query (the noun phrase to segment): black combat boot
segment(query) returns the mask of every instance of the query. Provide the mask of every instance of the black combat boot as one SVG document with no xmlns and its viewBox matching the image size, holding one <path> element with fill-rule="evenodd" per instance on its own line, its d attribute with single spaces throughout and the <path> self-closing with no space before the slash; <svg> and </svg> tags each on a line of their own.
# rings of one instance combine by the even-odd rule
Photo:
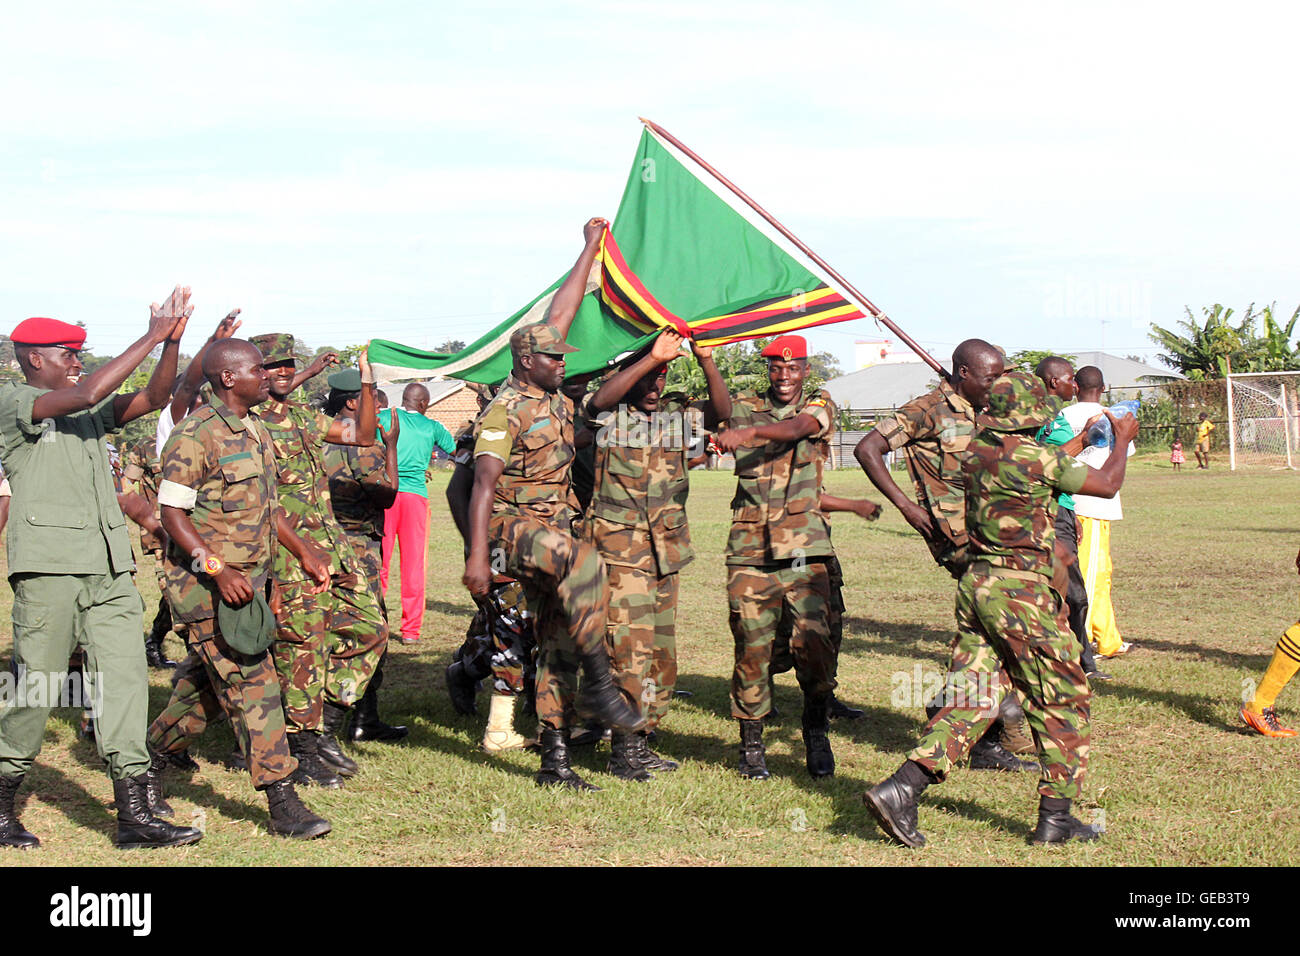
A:
<svg viewBox="0 0 1300 956">
<path fill-rule="evenodd" d="M 602 789 L 587 782 L 571 769 L 567 741 L 567 731 L 542 727 L 540 741 L 542 750 L 541 765 L 534 781 L 540 786 L 561 784 L 578 791 L 598 791 Z"/>
<path fill-rule="evenodd" d="M 865 711 L 861 709 L 850 707 L 839 700 L 833 693 L 830 698 L 828 713 L 830 718 L 835 719 L 843 719 L 854 720 L 859 719 L 865 716 Z"/>
<path fill-rule="evenodd" d="M 802 718 L 802 734 L 806 752 L 806 765 L 809 773 L 815 779 L 832 776 L 835 768 L 834 758 L 828 738 L 829 717 L 828 712 L 829 697 L 812 698 L 805 696 Z"/>
<path fill-rule="evenodd" d="M 350 709 L 325 701 L 323 710 L 322 731 L 317 736 L 317 749 L 321 760 L 343 777 L 351 777 L 356 775 L 359 769 L 355 761 L 344 753 L 338 739 L 348 720 Z"/>
<path fill-rule="evenodd" d="M 1070 813 L 1071 801 L 1067 799 L 1040 796 L 1039 814 L 1036 828 L 1027 840 L 1030 845 L 1045 845 L 1060 844 L 1072 841 L 1089 842 L 1099 839 L 1101 831 L 1098 827 L 1083 823 Z"/>
<path fill-rule="evenodd" d="M 270 816 L 269 828 L 273 834 L 299 839 L 313 839 L 329 833 L 332 827 L 328 821 L 314 814 L 302 803 L 290 779 L 282 779 L 266 787 Z"/>
<path fill-rule="evenodd" d="M 40 846 L 40 841 L 31 833 L 25 830 L 18 818 L 15 803 L 16 794 L 23 780 L 22 776 L 0 775 L 0 847 L 27 849 Z"/>
<path fill-rule="evenodd" d="M 653 772 L 670 772 L 679 769 L 679 764 L 658 754 L 649 747 L 650 733 L 642 731 L 634 735 L 632 742 L 636 749 L 638 758 L 644 767 Z"/>
<path fill-rule="evenodd" d="M 479 688 L 479 681 L 467 673 L 465 666 L 461 661 L 455 661 L 445 670 L 445 683 L 453 706 L 457 713 L 468 716 L 477 715 L 476 694 Z"/>
<path fill-rule="evenodd" d="M 763 729 L 763 721 L 758 719 L 752 720 L 739 720 L 741 741 L 738 770 L 742 777 L 755 780 L 767 779 L 770 775 L 765 763 L 765 750 L 762 737 Z"/>
<path fill-rule="evenodd" d="M 907 847 L 918 848 L 926 844 L 925 836 L 918 830 L 917 799 L 931 781 L 925 770 L 917 764 L 907 761 L 889 778 L 874 787 L 863 795 L 864 804 L 888 835 Z"/>
<path fill-rule="evenodd" d="M 191 774 L 200 770 L 200 766 L 196 760 L 192 757 L 187 749 L 172 753 L 163 755 L 168 765 L 183 772 Z"/>
<path fill-rule="evenodd" d="M 654 777 L 642 764 L 636 746 L 632 741 L 639 737 L 620 732 L 611 736 L 611 753 L 607 766 L 607 772 L 621 779 L 638 782 L 647 782 Z"/>
<path fill-rule="evenodd" d="M 147 748 L 151 761 L 150 767 L 145 776 L 147 792 L 148 807 L 154 816 L 163 819 L 170 819 L 174 817 L 174 811 L 166 801 L 164 797 L 163 782 L 163 775 L 168 762 L 165 756 L 156 752 L 151 748 Z"/>
<path fill-rule="evenodd" d="M 973 770 L 1013 772 L 1027 772 L 1042 773 L 1038 763 L 1020 759 L 1005 749 L 1000 741 L 1002 730 L 999 722 L 995 722 L 981 739 L 974 744 L 969 753 L 969 767 Z"/>
<path fill-rule="evenodd" d="M 570 735 L 569 742 L 570 747 L 580 747 L 593 746 L 602 741 L 610 741 L 612 732 L 598 723 L 586 723 L 582 728 Z"/>
<path fill-rule="evenodd" d="M 582 677 L 581 688 L 574 708 L 583 719 L 593 720 L 615 731 L 634 732 L 644 727 L 646 720 L 638 708 L 633 706 L 613 681 L 608 653 L 603 642 L 591 652 L 581 656 Z"/>
<path fill-rule="evenodd" d="M 149 809 L 147 773 L 135 777 L 113 781 L 115 801 L 118 814 L 118 824 L 116 844 L 119 849 L 180 846 L 196 843 L 203 838 L 201 831 L 193 828 L 175 826 L 157 818 Z"/>
<path fill-rule="evenodd" d="M 389 725 L 379 718 L 378 699 L 378 690 L 382 686 L 384 669 L 382 660 L 367 688 L 365 693 L 353 709 L 354 716 L 349 734 L 350 738 L 353 742 L 395 742 L 406 738 L 409 733 L 407 727 Z"/>
<path fill-rule="evenodd" d="M 298 761 L 298 768 L 290 779 L 296 784 L 307 786 L 321 786 L 327 789 L 336 789 L 343 786 L 343 779 L 321 760 L 318 750 L 318 739 L 316 734 L 308 731 L 301 731 L 287 734 L 291 753 Z"/>
<path fill-rule="evenodd" d="M 165 596 L 160 599 L 159 606 L 152 625 L 151 633 L 145 637 L 145 646 L 147 663 L 151 667 L 161 669 L 171 669 L 176 666 L 176 662 L 167 659 L 163 649 L 163 640 L 171 629 L 171 618 L 170 607 Z"/>
</svg>

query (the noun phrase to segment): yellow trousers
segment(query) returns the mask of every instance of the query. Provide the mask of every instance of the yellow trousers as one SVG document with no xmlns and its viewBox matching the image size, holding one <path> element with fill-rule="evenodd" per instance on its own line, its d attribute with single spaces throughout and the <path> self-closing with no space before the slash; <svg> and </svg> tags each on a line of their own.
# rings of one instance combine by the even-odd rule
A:
<svg viewBox="0 0 1300 956">
<path fill-rule="evenodd" d="M 1089 610 L 1086 627 L 1090 639 L 1097 644 L 1097 655 L 1110 656 L 1120 650 L 1122 639 L 1116 620 L 1111 598 L 1112 576 L 1112 564 L 1109 545 L 1111 521 L 1080 516 L 1081 528 L 1079 539 L 1079 562 L 1089 600 Z"/>
</svg>

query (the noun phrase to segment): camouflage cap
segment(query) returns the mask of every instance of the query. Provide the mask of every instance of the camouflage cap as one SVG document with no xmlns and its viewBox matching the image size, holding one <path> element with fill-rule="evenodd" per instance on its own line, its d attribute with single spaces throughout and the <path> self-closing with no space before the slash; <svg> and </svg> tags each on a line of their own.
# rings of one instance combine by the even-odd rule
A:
<svg viewBox="0 0 1300 956">
<path fill-rule="evenodd" d="M 527 354 L 539 353 L 548 354 L 559 354 L 575 352 L 580 350 L 566 343 L 555 327 L 547 323 L 534 323 L 520 328 L 511 335 L 510 344 L 512 354 L 517 357 Z"/>
<path fill-rule="evenodd" d="M 250 337 L 249 341 L 261 351 L 264 363 L 268 364 L 285 361 L 297 361 L 294 353 L 295 341 L 293 335 L 288 333 L 269 333 Z"/>
<path fill-rule="evenodd" d="M 978 416 L 977 423 L 980 427 L 1002 432 L 1016 432 L 1039 428 L 1053 419 L 1065 403 L 1062 399 L 1048 393 L 1045 384 L 1035 375 L 1026 371 L 1011 371 L 997 378 L 991 387 L 986 411 Z"/>
</svg>

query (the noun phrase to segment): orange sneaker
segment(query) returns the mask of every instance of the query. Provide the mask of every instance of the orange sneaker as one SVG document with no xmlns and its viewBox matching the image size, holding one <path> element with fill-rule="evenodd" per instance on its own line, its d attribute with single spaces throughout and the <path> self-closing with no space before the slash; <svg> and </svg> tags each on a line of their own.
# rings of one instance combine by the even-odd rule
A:
<svg viewBox="0 0 1300 956">
<path fill-rule="evenodd" d="M 1242 718 L 1249 727 L 1264 736 L 1275 738 L 1288 738 L 1297 736 L 1297 730 L 1282 727 L 1279 723 L 1273 707 L 1263 708 L 1261 715 L 1256 715 L 1243 707 L 1240 712 Z"/>
</svg>

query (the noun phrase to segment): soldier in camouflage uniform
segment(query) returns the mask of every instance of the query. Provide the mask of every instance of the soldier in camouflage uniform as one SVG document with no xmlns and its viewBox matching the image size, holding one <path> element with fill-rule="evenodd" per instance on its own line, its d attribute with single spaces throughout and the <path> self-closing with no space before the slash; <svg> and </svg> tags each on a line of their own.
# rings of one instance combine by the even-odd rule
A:
<svg viewBox="0 0 1300 956">
<path fill-rule="evenodd" d="M 329 832 L 329 823 L 311 813 L 298 799 L 291 778 L 299 767 L 288 745 L 280 684 L 269 653 L 247 654 L 228 645 L 217 617 L 218 601 L 237 608 L 271 592 L 271 561 L 277 549 L 276 463 L 260 420 L 251 409 L 265 400 L 270 389 L 259 351 L 248 342 L 228 338 L 204 351 L 204 367 L 214 390 L 211 403 L 185 418 L 172 432 L 164 448 L 159 496 L 164 524 L 172 542 L 165 559 L 166 593 L 178 619 L 187 624 L 189 654 L 177 671 L 171 701 L 150 727 L 149 740 L 159 781 L 165 756 L 180 753 L 223 711 L 231 721 L 256 789 L 267 792 L 273 833 L 311 839 Z"/>
<path fill-rule="evenodd" d="M 250 340 L 262 351 L 269 376 L 271 396 L 258 413 L 270 436 L 277 464 L 279 501 L 309 558 L 295 562 L 283 550 L 276 553 L 274 573 L 283 601 L 273 655 L 281 681 L 291 747 L 304 773 L 326 788 L 342 786 L 338 774 L 352 776 L 358 765 L 342 751 L 338 739 L 351 707 L 363 696 L 386 647 L 382 610 L 346 535 L 334 517 L 323 455 L 327 443 L 368 446 L 373 443 L 377 423 L 373 382 L 364 353 L 361 358 L 362 386 L 357 422 L 331 421 L 322 414 L 288 399 L 297 382 L 293 335 L 277 333 L 257 336 Z M 325 580 L 314 578 L 313 570 L 322 560 L 328 569 Z"/>
<path fill-rule="evenodd" d="M 536 710 L 542 726 L 542 762 L 538 784 L 560 783 L 576 789 L 595 789 L 570 767 L 567 740 L 575 709 L 575 693 L 579 668 L 585 675 L 582 706 L 610 726 L 625 730 L 638 730 L 644 720 L 613 684 L 603 637 L 608 603 L 605 566 L 592 546 L 570 535 L 573 505 L 568 472 L 574 455 L 570 403 L 557 391 L 564 379 L 564 354 L 573 351 L 555 325 L 538 323 L 522 327 L 511 336 L 514 371 L 479 421 L 475 452 L 475 476 L 468 517 L 470 544 L 463 581 L 476 600 L 486 597 L 495 571 L 519 579 L 536 618 L 539 649 Z"/>
<path fill-rule="evenodd" d="M 523 695 L 535 717 L 536 667 L 536 638 L 534 620 L 519 582 L 502 574 L 494 574 L 487 596 L 477 600 L 478 608 L 468 627 L 466 637 L 445 673 L 446 685 L 455 710 L 464 715 L 478 714 L 475 697 L 481 680 L 492 677 L 492 695 L 488 720 L 482 747 L 492 753 L 532 746 L 538 742 L 514 731 L 514 700 Z M 474 451 L 478 421 L 473 421 L 456 438 L 453 475 L 445 492 L 451 515 L 464 540 L 466 556 L 470 545 L 468 513 L 474 478 Z M 492 398 L 486 388 L 479 393 L 481 414 Z"/>
<path fill-rule="evenodd" d="M 349 735 L 354 742 L 369 741 L 392 742 L 406 738 L 409 732 L 405 726 L 388 725 L 380 719 L 378 712 L 378 692 L 382 684 L 387 657 L 388 617 L 381 583 L 384 510 L 394 500 L 398 484 L 397 442 L 400 432 L 400 416 L 393 416 L 391 428 L 383 433 L 383 442 L 367 446 L 329 444 L 325 446 L 324 460 L 329 474 L 330 497 L 335 517 L 346 534 L 382 613 L 384 652 L 366 691 L 354 709 L 354 719 Z M 362 388 L 359 370 L 347 369 L 329 376 L 330 391 L 324 412 L 337 420 L 355 423 Z"/>
<path fill-rule="evenodd" d="M 830 459 L 831 443 L 829 434 L 819 444 L 819 452 L 823 470 L 819 485 L 821 489 L 819 501 L 823 514 L 842 513 L 853 513 L 868 521 L 877 521 L 881 512 L 880 505 L 867 499 L 848 499 L 828 494 L 825 489 L 824 468 Z M 837 662 L 843 639 L 843 620 L 845 611 L 843 571 L 837 556 L 832 556 L 827 561 L 831 592 L 831 600 L 828 612 L 828 624 Z M 790 640 L 793 630 L 793 617 L 783 612 L 779 621 L 769 666 L 770 683 L 777 674 L 785 673 L 794 668 L 794 660 L 790 650 Z M 829 717 L 856 720 L 864 716 L 864 710 L 847 706 L 832 693 L 828 708 Z M 772 682 L 772 702 L 768 719 L 777 719 L 780 715 L 775 702 L 775 686 Z M 828 537 L 832 528 L 828 521 Z"/>
<path fill-rule="evenodd" d="M 898 772 L 863 795 L 867 806 L 888 834 L 907 846 L 918 847 L 926 841 L 917 828 L 917 797 L 929 784 L 940 782 L 990 724 L 1009 682 L 1021 691 L 1041 762 L 1039 820 L 1029 842 L 1037 844 L 1096 839 L 1099 832 L 1070 815 L 1070 804 L 1079 794 L 1088 752 L 1090 692 L 1073 636 L 1058 623 L 1062 597 L 1053 587 L 1055 493 L 1062 490 L 1112 498 L 1123 482 L 1126 456 L 1112 456 L 1101 470 L 1091 469 L 1055 448 L 1038 444 L 1032 437 L 1062 406 L 1035 375 L 1017 371 L 996 379 L 962 466 L 966 484 L 966 520 L 970 557 L 958 586 L 956 634 L 943 704 L 927 725 L 923 737 Z M 1129 441 L 1138 431 L 1135 418 L 1112 421 L 1117 441 Z"/>
<path fill-rule="evenodd" d="M 160 595 L 159 602 L 150 632 L 145 639 L 146 658 L 150 666 L 157 668 L 173 668 L 177 662 L 166 659 L 162 642 L 169 631 L 176 627 L 178 636 L 185 641 L 184 624 L 174 624 L 169 603 L 166 598 L 165 573 L 163 562 L 164 543 L 157 533 L 141 528 L 141 549 L 153 559 Z M 155 438 L 150 436 L 131 445 L 124 456 L 122 476 L 128 490 L 140 495 L 156 509 L 158 485 L 161 473 L 161 465 Z"/>
<path fill-rule="evenodd" d="M 835 408 L 825 390 L 805 399 L 802 387 L 807 374 L 807 346 L 802 336 L 788 335 L 775 339 L 762 353 L 768 360 L 770 388 L 761 394 L 743 393 L 735 398 L 729 428 L 717 437 L 722 451 L 736 453 L 737 487 L 726 554 L 730 622 L 735 644 L 735 666 L 732 682 L 732 712 L 741 724 L 740 774 L 750 779 L 768 778 L 761 726 L 771 706 L 769 663 L 779 617 L 789 612 L 793 622 L 790 644 L 798 682 L 804 694 L 803 733 L 808 771 L 815 778 L 833 775 L 834 760 L 827 734 L 829 701 L 835 687 L 836 655 L 829 628 L 831 589 L 827 560 L 833 556 L 827 522 L 820 508 L 820 455 L 817 443 L 834 428 Z"/>
<path fill-rule="evenodd" d="M 873 484 L 898 508 L 910 525 L 922 535 L 936 563 L 945 568 L 955 579 L 960 579 L 969 560 L 968 537 L 965 525 L 966 492 L 961 470 L 979 411 L 984 406 L 992 382 L 1004 371 L 1003 353 L 984 340 L 972 339 L 961 342 L 952 355 L 953 374 L 933 391 L 904 405 L 860 441 L 854 454 Z M 1004 723 L 1016 725 L 1020 709 L 1015 693 L 1005 697 L 1005 714 L 971 750 L 970 765 L 974 770 L 1038 771 L 1036 764 L 1018 759 L 1002 745 Z M 917 499 L 912 503 L 894 481 L 882 457 L 889 451 L 902 451 Z M 934 703 L 927 708 L 927 715 L 933 717 Z"/>
<path fill-rule="evenodd" d="M 685 506 L 689 491 L 688 462 L 692 433 L 686 405 L 679 400 L 661 401 L 669 361 L 679 357 L 683 336 L 665 329 L 645 354 L 631 361 L 582 401 L 581 415 L 596 437 L 595 491 L 584 521 L 586 537 L 594 544 L 608 568 L 609 612 L 606 639 L 617 683 L 628 698 L 639 701 L 648 724 L 637 733 L 613 732 L 608 772 L 625 779 L 647 781 L 654 771 L 674 771 L 678 765 L 649 749 L 647 736 L 665 716 L 674 692 L 677 673 L 675 626 L 680 568 L 693 559 Z M 708 384 L 710 400 L 705 420 L 710 429 L 731 415 L 731 398 L 709 349 L 691 345 Z"/>
</svg>

